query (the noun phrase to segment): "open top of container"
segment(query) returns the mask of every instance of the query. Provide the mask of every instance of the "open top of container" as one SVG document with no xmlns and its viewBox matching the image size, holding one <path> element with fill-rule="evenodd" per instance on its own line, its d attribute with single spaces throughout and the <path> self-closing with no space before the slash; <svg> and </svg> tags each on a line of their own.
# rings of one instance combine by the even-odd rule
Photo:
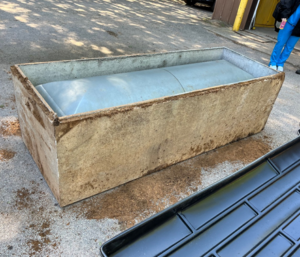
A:
<svg viewBox="0 0 300 257">
<path fill-rule="evenodd" d="M 250 59 L 226 48 L 209 48 L 211 49 L 182 51 L 155 54 L 95 59 L 85 59 L 81 60 L 17 65 L 16 68 L 29 80 L 33 90 L 44 106 L 57 118 L 61 121 L 71 116 L 73 119 L 89 113 L 101 112 L 127 106 L 131 106 L 159 99 L 183 95 L 197 91 L 204 91 L 213 88 L 247 81 L 276 74 L 277 72 L 264 65 Z"/>
</svg>

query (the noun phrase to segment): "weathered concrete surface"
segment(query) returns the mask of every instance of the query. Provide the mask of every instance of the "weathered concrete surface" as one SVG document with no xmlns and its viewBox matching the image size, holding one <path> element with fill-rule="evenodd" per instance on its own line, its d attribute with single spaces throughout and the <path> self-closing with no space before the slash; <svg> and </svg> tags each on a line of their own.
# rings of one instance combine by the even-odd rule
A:
<svg viewBox="0 0 300 257">
<path fill-rule="evenodd" d="M 0 155 L 0 251 L 3 256 L 77 256 L 97 256 L 99 252 L 99 245 L 121 231 L 193 193 L 228 175 L 272 149 L 296 137 L 300 119 L 300 96 L 299 75 L 295 75 L 295 67 L 289 65 L 285 67 L 286 79 L 264 130 L 259 134 L 196 157 L 117 188 L 62 209 L 58 207 L 55 199 L 19 135 L 14 90 L 9 67 L 17 63 L 71 59 L 112 55 L 168 51 L 203 47 L 226 46 L 266 64 L 269 60 L 269 55 L 238 45 L 207 32 L 202 25 L 210 22 L 207 18 L 210 13 L 205 9 L 188 7 L 169 1 L 85 1 L 22 1 L 1 1 L 0 9 Z"/>
<path fill-rule="evenodd" d="M 53 122 L 49 118 L 49 111 L 45 108 L 40 108 L 41 104 L 36 103 L 41 100 L 39 100 L 28 83 L 28 81 L 25 81 L 20 74 L 14 71 L 13 78 L 18 116 L 23 140 L 40 170 L 56 198 L 59 199 L 59 179 L 57 155 L 57 150 L 55 142 L 55 138 Z"/>
<path fill-rule="evenodd" d="M 283 81 L 283 74 L 278 74 L 271 78 L 267 78 L 250 82 L 241 83 L 223 87 L 219 87 L 187 94 L 187 97 L 180 97 L 152 104 L 146 107 L 137 107 L 125 113 L 120 112 L 110 116 L 90 118 L 79 122 L 67 133 L 58 142 L 58 151 L 60 194 L 60 204 L 63 206 L 115 187 L 181 161 L 259 132 L 263 129 Z M 60 131 L 62 126 L 57 126 L 56 131 Z M 72 125 L 72 123 L 63 125 Z"/>
</svg>

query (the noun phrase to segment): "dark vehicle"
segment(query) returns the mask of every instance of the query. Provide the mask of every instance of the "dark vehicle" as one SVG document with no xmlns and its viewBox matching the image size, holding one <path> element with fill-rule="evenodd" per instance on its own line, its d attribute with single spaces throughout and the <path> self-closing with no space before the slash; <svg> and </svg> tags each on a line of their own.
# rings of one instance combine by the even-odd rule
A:
<svg viewBox="0 0 300 257">
<path fill-rule="evenodd" d="M 187 5 L 191 6 L 197 3 L 200 3 L 204 4 L 209 5 L 211 10 L 213 11 L 214 9 L 215 4 L 216 0 L 184 0 L 186 4 Z"/>
</svg>

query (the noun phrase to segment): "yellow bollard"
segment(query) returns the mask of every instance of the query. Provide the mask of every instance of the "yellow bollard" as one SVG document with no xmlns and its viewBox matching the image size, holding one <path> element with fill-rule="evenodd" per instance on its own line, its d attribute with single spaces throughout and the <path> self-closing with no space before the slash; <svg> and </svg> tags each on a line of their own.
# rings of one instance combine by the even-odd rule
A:
<svg viewBox="0 0 300 257">
<path fill-rule="evenodd" d="M 243 18 L 244 14 L 248 1 L 249 0 L 241 0 L 238 10 L 237 14 L 233 27 L 233 31 L 239 31 L 240 26 Z"/>
</svg>

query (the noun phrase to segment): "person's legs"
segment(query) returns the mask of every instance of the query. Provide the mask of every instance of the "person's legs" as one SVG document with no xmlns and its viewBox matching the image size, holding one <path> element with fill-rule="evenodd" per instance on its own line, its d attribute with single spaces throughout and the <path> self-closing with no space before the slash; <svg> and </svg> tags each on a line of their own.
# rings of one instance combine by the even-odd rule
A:
<svg viewBox="0 0 300 257">
<path fill-rule="evenodd" d="M 293 26 L 288 23 L 287 22 L 284 28 L 284 29 L 279 31 L 276 44 L 271 55 L 270 60 L 269 66 L 277 66 L 278 61 L 279 61 L 282 50 L 291 35 L 294 28 Z"/>
<path fill-rule="evenodd" d="M 278 67 L 283 67 L 286 61 L 289 57 L 294 48 L 297 43 L 300 37 L 290 36 L 285 46 L 283 51 L 280 56 L 278 61 L 277 64 Z"/>
</svg>

